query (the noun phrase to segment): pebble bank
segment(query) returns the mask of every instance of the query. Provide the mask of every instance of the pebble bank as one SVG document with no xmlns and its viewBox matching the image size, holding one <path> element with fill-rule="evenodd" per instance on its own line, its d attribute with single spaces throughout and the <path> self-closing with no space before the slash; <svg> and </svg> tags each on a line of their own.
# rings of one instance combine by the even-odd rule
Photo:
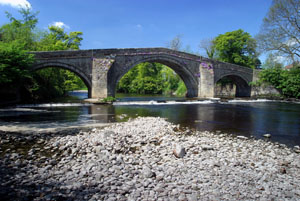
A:
<svg viewBox="0 0 300 201">
<path fill-rule="evenodd" d="M 219 133 L 200 132 L 187 129 L 182 130 L 178 125 L 174 125 L 162 118 L 140 117 L 127 122 L 112 124 L 100 129 L 92 129 L 84 131 L 70 131 L 62 133 L 42 133 L 33 135 L 2 132 L 0 136 L 0 198 L 7 200 L 147 200 L 186 200 L 190 201 L 203 200 L 300 200 L 300 161 L 299 146 L 292 149 L 282 145 L 260 140 L 250 139 L 245 137 Z"/>
</svg>

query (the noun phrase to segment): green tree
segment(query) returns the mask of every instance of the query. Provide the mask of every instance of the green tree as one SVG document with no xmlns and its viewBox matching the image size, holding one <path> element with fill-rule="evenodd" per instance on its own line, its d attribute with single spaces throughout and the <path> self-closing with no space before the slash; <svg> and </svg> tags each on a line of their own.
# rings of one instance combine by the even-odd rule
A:
<svg viewBox="0 0 300 201">
<path fill-rule="evenodd" d="M 82 32 L 78 32 L 78 31 L 67 34 L 63 28 L 52 26 L 49 27 L 49 32 L 44 33 L 42 38 L 38 44 L 37 50 L 40 51 L 46 51 L 65 50 L 78 50 L 80 46 L 82 39 Z"/>
<path fill-rule="evenodd" d="M 29 68 L 32 63 L 34 62 L 33 55 L 31 55 L 27 53 L 23 49 L 24 47 L 16 43 L 8 43 L 0 42 L 0 85 L 10 85 L 19 86 L 22 82 L 22 81 L 27 79 L 30 78 Z"/>
<path fill-rule="evenodd" d="M 256 51 L 256 40 L 252 38 L 250 34 L 240 29 L 235 31 L 229 32 L 224 33 L 226 34 L 221 34 L 218 36 L 213 40 L 213 46 L 216 51 L 216 57 L 218 60 L 239 65 L 245 66 L 247 67 L 254 68 L 260 65 L 260 62 L 258 58 L 258 54 Z"/>
<path fill-rule="evenodd" d="M 32 62 L 33 58 L 26 51 L 39 51 L 62 50 L 74 50 L 78 49 L 82 40 L 82 32 L 70 32 L 68 35 L 62 28 L 54 27 L 49 27 L 49 31 L 39 31 L 36 27 L 38 21 L 37 16 L 37 12 L 33 12 L 28 8 L 21 8 L 19 11 L 23 19 L 15 19 L 10 13 L 6 13 L 10 23 L 5 24 L 0 27 L 0 31 L 1 55 L 3 58 L 0 63 L 1 67 L 1 84 L 11 87 L 13 83 L 17 83 L 25 88 L 32 94 L 31 97 L 35 97 L 39 99 L 52 97 L 65 94 L 66 91 L 81 88 L 84 84 L 75 74 L 62 69 L 54 68 L 43 69 L 33 73 L 29 73 L 25 71 Z M 23 83 L 24 80 L 30 80 L 30 82 Z M 11 52 L 15 54 L 15 56 L 11 56 Z M 17 78 L 18 82 L 13 82 Z M 28 59 L 25 55 L 29 56 Z"/>
<path fill-rule="evenodd" d="M 186 91 L 185 85 L 178 75 L 174 71 L 168 67 L 162 64 L 158 63 L 152 63 L 147 62 L 139 64 L 130 70 L 122 77 L 117 86 L 117 92 L 122 93 L 150 94 L 169 94 L 180 93 L 176 95 L 184 95 Z M 179 92 L 178 89 L 179 87 L 181 87 Z"/>
<path fill-rule="evenodd" d="M 288 97 L 296 98 L 300 98 L 300 67 L 295 67 L 289 70 L 285 70 L 281 68 L 272 68 L 266 69 L 261 72 L 260 73 L 260 82 L 266 82 L 272 85 L 276 88 L 281 92 L 283 96 Z"/>
<path fill-rule="evenodd" d="M 70 71 L 58 68 L 47 68 L 34 72 L 34 78 L 37 82 L 38 87 L 36 87 L 34 91 L 34 96 L 40 99 L 51 99 L 56 97 L 65 95 L 68 91 L 85 88 L 83 82 L 80 78 Z M 49 32 L 42 33 L 42 37 L 37 45 L 36 50 L 41 51 L 69 50 L 75 50 L 79 49 L 80 43 L 82 40 L 82 32 L 71 32 L 68 34 L 61 28 L 53 26 L 49 26 Z"/>
<path fill-rule="evenodd" d="M 262 51 L 271 51 L 279 53 L 279 55 L 284 56 L 290 58 L 294 62 L 299 61 L 300 57 L 300 11 L 299 13 L 300 5 L 300 0 L 273 0 L 272 4 L 269 11 L 264 19 L 263 24 L 257 38 L 259 46 Z"/>
<path fill-rule="evenodd" d="M 7 18 L 9 19 L 10 23 L 6 24 L 1 27 L 0 28 L 0 41 L 7 43 L 9 43 L 13 41 L 15 44 L 18 43 L 20 47 L 21 46 L 26 50 L 33 50 L 36 44 L 36 39 L 37 35 L 34 32 L 35 29 L 38 21 L 37 16 L 38 12 L 34 13 L 29 10 L 31 9 L 21 8 L 19 11 L 22 16 L 23 20 L 19 20 L 13 17 L 10 13 L 6 12 Z"/>
</svg>

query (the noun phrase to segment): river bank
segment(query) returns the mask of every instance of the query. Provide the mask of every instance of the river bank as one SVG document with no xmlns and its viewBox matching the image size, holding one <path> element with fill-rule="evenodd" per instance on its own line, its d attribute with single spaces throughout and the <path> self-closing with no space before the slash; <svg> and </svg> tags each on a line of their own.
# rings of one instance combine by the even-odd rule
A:
<svg viewBox="0 0 300 201">
<path fill-rule="evenodd" d="M 193 131 L 189 129 L 181 130 L 179 126 L 170 123 L 161 118 L 146 117 L 148 118 L 138 118 L 122 123 L 115 123 L 105 127 L 83 130 L 72 129 L 67 131 L 27 134 L 1 132 L 0 173 L 0 196 L 6 200 L 169 200 L 286 200 L 300 200 L 300 160 L 298 148 L 294 149 L 288 148 L 284 145 L 241 137 L 234 137 L 228 134 Z M 10 145 L 13 140 L 14 145 Z"/>
</svg>

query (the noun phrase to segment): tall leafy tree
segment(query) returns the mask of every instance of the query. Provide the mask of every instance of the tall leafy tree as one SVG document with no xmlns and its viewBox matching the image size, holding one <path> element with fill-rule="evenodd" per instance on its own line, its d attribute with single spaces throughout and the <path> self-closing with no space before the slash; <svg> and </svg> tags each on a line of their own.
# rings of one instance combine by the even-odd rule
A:
<svg viewBox="0 0 300 201">
<path fill-rule="evenodd" d="M 66 91 L 84 87 L 84 85 L 80 78 L 70 71 L 54 68 L 43 69 L 34 73 L 28 73 L 27 67 L 34 61 L 31 55 L 26 53 L 28 51 L 39 51 L 62 50 L 78 50 L 82 39 L 82 32 L 74 32 L 66 33 L 62 28 L 51 26 L 48 31 L 39 31 L 36 27 L 38 22 L 37 13 L 28 8 L 21 8 L 19 11 L 22 17 L 21 19 L 14 18 L 10 13 L 6 13 L 10 23 L 5 24 L 0 27 L 0 46 L 1 50 L 0 67 L 1 74 L 0 79 L 1 84 L 18 89 L 21 85 L 24 92 L 24 85 L 32 97 L 36 97 L 40 99 L 47 99 L 65 94 Z M 26 84 L 21 81 L 27 80 Z M 14 82 L 17 78 L 18 82 Z"/>
<path fill-rule="evenodd" d="M 37 50 L 44 51 L 66 50 L 78 50 L 80 46 L 82 39 L 82 32 L 78 32 L 78 31 L 67 34 L 63 28 L 58 27 L 54 26 L 50 26 L 49 28 L 49 32 L 44 33 L 42 38 L 38 44 Z"/>
<path fill-rule="evenodd" d="M 258 58 L 258 54 L 256 51 L 256 39 L 252 38 L 250 34 L 240 29 L 235 31 L 229 32 L 224 33 L 226 34 L 221 34 L 214 39 L 213 42 L 213 46 L 216 52 L 216 57 L 218 60 L 226 62 L 240 65 L 252 68 L 254 68 L 260 65 L 260 62 Z"/>
<path fill-rule="evenodd" d="M 277 53 L 282 56 L 288 57 L 290 59 L 294 62 L 299 61 L 300 57 L 300 0 L 273 0 L 272 4 L 269 11 L 264 19 L 263 24 L 257 38 L 260 49 L 264 51 L 272 51 Z"/>
<path fill-rule="evenodd" d="M 21 8 L 19 11 L 22 16 L 22 17 L 21 21 L 13 17 L 10 13 L 6 12 L 7 17 L 9 20 L 11 22 L 0 27 L 0 41 L 4 42 L 5 43 L 9 43 L 14 42 L 15 44 L 18 43 L 20 47 L 22 45 L 25 50 L 34 50 L 34 49 L 36 45 L 36 39 L 37 35 L 35 33 L 35 29 L 38 22 L 37 16 L 38 12 L 33 12 L 28 8 Z"/>
<path fill-rule="evenodd" d="M 25 80 L 30 78 L 29 68 L 32 63 L 34 62 L 33 55 L 27 54 L 23 49 L 24 47 L 19 45 L 18 43 L 8 43 L 0 42 L 0 86 L 13 86 L 17 87 Z"/>
<path fill-rule="evenodd" d="M 64 95 L 67 92 L 72 90 L 84 88 L 85 85 L 81 79 L 73 73 L 67 70 L 56 68 L 48 68 L 37 71 L 34 75 L 34 78 L 40 86 L 36 88 L 34 94 L 41 99 L 49 99 Z M 49 32 L 45 32 L 37 45 L 37 50 L 42 51 L 68 50 L 75 50 L 79 49 L 80 43 L 82 39 L 82 32 L 70 32 L 68 35 L 63 28 L 52 26 L 49 27 Z"/>
</svg>

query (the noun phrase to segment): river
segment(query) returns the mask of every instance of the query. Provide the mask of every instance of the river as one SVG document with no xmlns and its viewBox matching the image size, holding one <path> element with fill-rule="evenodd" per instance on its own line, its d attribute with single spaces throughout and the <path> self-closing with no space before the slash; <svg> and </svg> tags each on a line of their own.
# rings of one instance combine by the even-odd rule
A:
<svg viewBox="0 0 300 201">
<path fill-rule="evenodd" d="M 44 125 L 46 127 L 50 125 L 59 126 L 68 124 L 77 125 L 84 125 L 96 123 L 104 123 L 126 121 L 130 118 L 134 118 L 138 116 L 149 116 L 162 117 L 173 123 L 178 124 L 184 127 L 201 131 L 205 130 L 218 133 L 228 133 L 236 135 L 241 135 L 249 137 L 264 138 L 263 135 L 267 133 L 272 136 L 269 140 L 291 146 L 300 145 L 300 103 L 271 101 L 265 100 L 233 100 L 226 102 L 221 102 L 216 100 L 202 101 L 187 101 L 183 98 L 166 97 L 158 96 L 143 97 L 139 96 L 119 96 L 119 101 L 112 105 L 95 105 L 82 103 L 82 99 L 87 98 L 87 92 L 74 92 L 70 94 L 78 98 L 61 100 L 60 103 L 51 103 L 31 105 L 21 105 L 11 108 L 4 108 L 0 109 L 0 126 Z"/>
</svg>

